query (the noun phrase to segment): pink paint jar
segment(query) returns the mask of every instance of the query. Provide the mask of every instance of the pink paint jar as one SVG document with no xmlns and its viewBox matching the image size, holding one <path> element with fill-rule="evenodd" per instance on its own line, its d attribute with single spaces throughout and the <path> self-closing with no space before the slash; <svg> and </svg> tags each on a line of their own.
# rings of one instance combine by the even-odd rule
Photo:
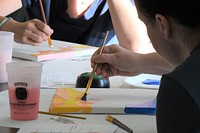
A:
<svg viewBox="0 0 200 133">
<path fill-rule="evenodd" d="M 18 120 L 33 120 L 38 118 L 39 103 L 40 93 L 41 71 L 42 73 L 42 64 L 38 62 L 25 61 L 22 61 L 18 62 L 14 62 L 8 63 L 6 64 L 6 68 L 8 76 L 8 86 L 10 110 L 10 115 L 11 119 Z"/>
</svg>

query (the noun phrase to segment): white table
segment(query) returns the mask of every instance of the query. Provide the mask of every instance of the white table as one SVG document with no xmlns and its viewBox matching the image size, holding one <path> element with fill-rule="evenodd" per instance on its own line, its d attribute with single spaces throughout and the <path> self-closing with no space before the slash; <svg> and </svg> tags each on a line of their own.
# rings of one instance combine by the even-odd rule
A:
<svg viewBox="0 0 200 133">
<path fill-rule="evenodd" d="M 61 87 L 75 87 L 75 81 L 77 76 L 82 73 L 85 72 L 91 71 L 89 57 L 85 57 L 81 59 L 79 58 L 75 58 L 67 60 L 66 59 L 62 65 L 55 64 L 56 60 L 43 62 L 44 64 L 43 68 L 42 79 L 47 81 L 47 88 L 41 90 L 40 106 L 40 110 L 47 111 L 48 111 L 50 103 L 55 92 L 54 88 L 49 89 L 48 87 L 49 83 L 53 78 L 51 76 L 59 77 L 60 76 L 62 80 L 66 78 L 69 78 L 73 80 L 69 81 L 62 81 L 59 83 L 63 84 L 63 82 L 65 82 L 63 86 Z M 155 115 L 136 115 L 132 114 L 130 115 L 112 115 L 114 116 L 122 122 L 130 127 L 134 130 L 134 133 L 156 133 L 156 120 Z M 0 113 L 1 111 L 0 120 L 0 126 L 11 127 L 15 127 L 20 128 L 24 123 L 28 123 L 30 121 L 20 121 L 10 120 L 9 115 L 8 91 L 2 91 L 4 92 L 0 92 Z M 80 116 L 83 116 L 87 118 L 86 120 L 75 120 L 82 123 L 89 124 L 111 124 L 105 120 L 105 114 L 80 114 Z M 111 89 L 115 88 L 119 89 L 128 88 L 133 90 L 138 88 L 136 88 L 132 87 L 123 83 L 122 80 L 127 77 L 123 77 L 120 76 L 116 77 L 110 78 Z M 48 119 L 53 116 L 43 115 L 40 114 L 38 119 L 30 122 L 51 123 L 56 123 L 58 122 L 54 121 Z M 120 130 L 117 132 L 122 133 L 126 131 Z M 21 61 L 18 59 L 13 59 L 13 61 Z M 58 60 L 62 62 L 64 60 Z M 157 93 L 157 90 L 153 90 L 151 91 L 156 91 Z M 146 90 L 139 88 L 142 90 Z"/>
<path fill-rule="evenodd" d="M 112 115 L 115 117 L 125 124 L 127 125 L 134 130 L 134 133 L 156 133 L 156 127 L 155 116 L 153 115 Z M 23 124 L 28 122 L 30 121 L 19 121 L 11 120 L 9 117 L 9 110 L 8 95 L 8 91 L 4 91 L 0 93 L 0 113 L 1 111 L 0 120 L 0 126 L 11 127 L 15 127 L 20 128 L 22 125 Z M 86 120 L 72 119 L 73 120 L 77 121 L 84 124 L 110 124 L 105 119 L 106 114 L 78 114 L 78 116 L 81 116 L 86 117 Z M 48 111 L 51 100 L 55 91 L 55 89 L 42 89 L 41 91 L 40 106 L 40 110 L 47 111 Z M 50 120 L 49 118 L 53 117 L 52 116 L 39 114 L 39 118 L 37 120 L 31 121 L 30 122 L 33 123 L 54 123 L 56 124 L 58 122 Z M 122 130 L 120 131 L 119 129 L 119 133 L 125 132 Z"/>
</svg>

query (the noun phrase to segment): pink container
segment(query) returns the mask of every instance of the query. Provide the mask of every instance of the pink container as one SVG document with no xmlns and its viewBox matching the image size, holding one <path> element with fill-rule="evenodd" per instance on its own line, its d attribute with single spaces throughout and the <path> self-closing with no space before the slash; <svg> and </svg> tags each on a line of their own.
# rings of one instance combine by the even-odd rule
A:
<svg viewBox="0 0 200 133">
<path fill-rule="evenodd" d="M 20 62 L 13 62 L 6 64 L 6 67 L 8 75 L 9 98 L 10 110 L 10 115 L 11 119 L 20 120 L 33 120 L 38 118 L 39 103 L 40 91 L 40 85 L 42 68 L 42 64 L 37 62 L 22 61 Z"/>
</svg>

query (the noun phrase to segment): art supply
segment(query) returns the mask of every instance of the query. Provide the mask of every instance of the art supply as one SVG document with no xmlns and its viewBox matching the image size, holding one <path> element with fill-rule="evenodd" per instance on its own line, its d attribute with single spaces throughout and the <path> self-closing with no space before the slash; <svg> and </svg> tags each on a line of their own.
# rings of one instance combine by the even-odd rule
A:
<svg viewBox="0 0 200 133">
<path fill-rule="evenodd" d="M 88 56 L 90 57 L 98 48 L 93 46 L 78 44 L 73 43 L 69 42 L 65 42 L 57 40 L 52 40 L 53 44 L 55 44 L 53 48 L 51 48 L 49 47 L 47 42 L 45 41 L 36 47 L 31 45 L 25 45 L 18 43 L 14 42 L 13 49 L 13 57 L 29 60 L 35 61 L 37 62 L 50 60 L 61 59 L 77 58 L 79 59 L 85 57 L 83 56 Z"/>
<path fill-rule="evenodd" d="M 86 87 L 86 90 L 82 98 L 80 99 L 86 101 L 87 99 L 87 94 L 90 87 L 92 83 L 93 78 L 98 64 L 97 65 L 95 62 L 94 67 L 91 74 Z M 109 33 L 109 31 L 107 31 L 103 41 L 102 45 L 100 49 L 99 54 L 102 54 L 105 43 Z"/>
<path fill-rule="evenodd" d="M 106 118 L 106 120 L 121 128 L 129 133 L 133 133 L 133 130 L 131 129 L 127 126 L 112 116 L 111 115 L 107 115 Z"/>
<path fill-rule="evenodd" d="M 160 85 L 160 80 L 154 79 L 147 79 L 142 82 L 143 84 L 152 85 Z"/>
<path fill-rule="evenodd" d="M 75 116 L 62 114 L 53 113 L 49 112 L 39 111 L 40 114 L 51 115 L 65 117 L 73 118 L 82 119 L 87 119 L 85 117 Z"/>
<path fill-rule="evenodd" d="M 37 119 L 38 117 L 39 102 L 40 94 L 40 86 L 42 67 L 42 63 L 36 62 L 24 61 L 21 61 L 17 62 L 13 62 L 6 64 L 6 68 L 8 75 L 8 89 L 9 93 L 10 113 L 11 119 L 20 120 L 30 120 Z"/>
<path fill-rule="evenodd" d="M 60 117 L 54 117 L 49 119 L 54 120 L 62 123 L 69 124 L 82 124 L 76 121 L 71 120 L 66 118 Z"/>
<path fill-rule="evenodd" d="M 43 19 L 45 24 L 47 24 L 46 18 L 45 15 L 43 6 L 42 1 L 43 0 L 39 0 L 39 4 L 41 9 Z M 48 37 L 48 41 L 49 47 L 53 47 L 52 41 L 49 35 Z"/>
<path fill-rule="evenodd" d="M 131 86 L 143 89 L 158 89 L 160 85 L 159 84 L 162 76 L 161 75 L 147 74 L 142 73 L 142 74 L 137 75 L 132 77 L 128 77 L 124 79 L 123 78 L 123 82 Z"/>
<path fill-rule="evenodd" d="M 11 61 L 12 57 L 12 53 L 13 43 L 14 33 L 10 32 L 2 31 L 0 31 L 0 41 L 1 39 L 0 48 L 0 83 L 5 83 L 9 80 L 7 78 L 6 67 L 6 63 L 12 62 Z"/>
<path fill-rule="evenodd" d="M 102 90 L 102 88 L 95 88 L 91 89 L 89 94 L 87 96 L 87 101 L 85 101 L 81 100 L 81 98 L 84 94 L 83 89 L 79 88 L 57 88 L 52 100 L 49 108 L 49 112 L 53 113 L 66 114 L 72 113 L 81 114 L 106 114 L 110 113 L 115 114 L 155 114 L 156 106 L 155 102 L 156 104 L 155 98 L 157 94 L 157 91 L 154 91 L 146 89 L 145 90 L 139 89 L 116 89 L 114 92 L 113 89 L 106 89 Z"/>
<path fill-rule="evenodd" d="M 91 84 L 91 88 L 110 88 L 110 84 L 109 80 L 104 79 L 102 76 L 97 76 L 95 73 L 93 79 L 93 80 Z M 77 76 L 76 83 L 76 88 L 86 88 L 89 78 L 91 74 L 91 72 L 85 72 L 81 74 L 82 75 Z"/>
</svg>

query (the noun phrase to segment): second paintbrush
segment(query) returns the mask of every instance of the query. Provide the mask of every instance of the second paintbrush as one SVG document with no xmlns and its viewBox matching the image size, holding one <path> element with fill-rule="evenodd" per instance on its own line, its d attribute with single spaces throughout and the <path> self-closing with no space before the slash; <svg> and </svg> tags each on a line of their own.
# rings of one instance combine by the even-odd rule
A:
<svg viewBox="0 0 200 133">
<path fill-rule="evenodd" d="M 46 17 L 44 11 L 43 5 L 41 0 L 39 0 L 39 3 L 42 15 L 43 19 L 45 24 L 47 24 Z M 51 47 L 53 47 L 52 41 L 50 36 L 48 36 L 48 41 L 49 47 L 53 48 Z"/>
<path fill-rule="evenodd" d="M 111 115 L 107 115 L 106 118 L 106 120 L 121 128 L 129 133 L 133 133 L 133 130 L 118 120 L 112 116 Z"/>
<path fill-rule="evenodd" d="M 87 99 L 87 94 L 90 87 L 92 83 L 92 81 L 94 77 L 95 72 L 98 64 L 95 64 L 89 79 L 86 87 L 86 90 L 82 98 L 80 99 L 86 101 Z M 103 41 L 102 45 L 100 49 L 99 54 L 102 54 L 104 46 L 108 36 L 109 32 L 107 31 Z"/>
</svg>

